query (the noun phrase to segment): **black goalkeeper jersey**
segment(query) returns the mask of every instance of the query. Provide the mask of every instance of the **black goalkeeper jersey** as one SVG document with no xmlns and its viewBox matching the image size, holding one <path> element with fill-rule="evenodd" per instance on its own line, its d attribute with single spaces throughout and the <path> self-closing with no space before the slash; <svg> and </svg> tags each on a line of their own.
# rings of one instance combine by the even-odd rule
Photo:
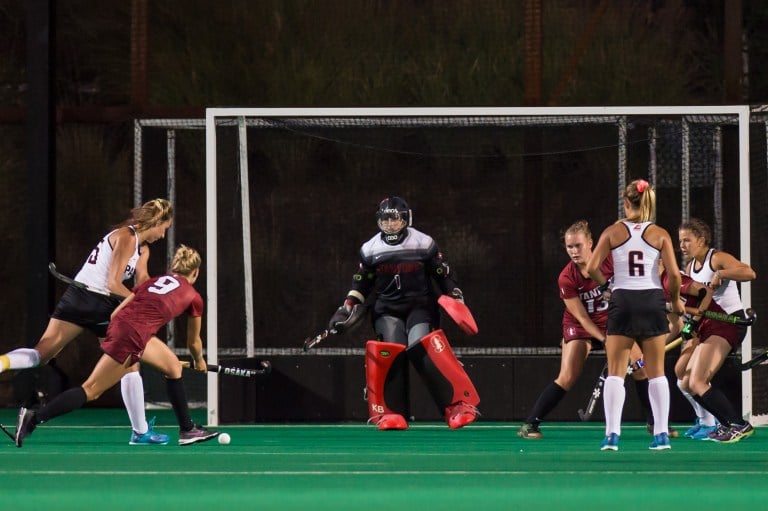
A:
<svg viewBox="0 0 768 511">
<path fill-rule="evenodd" d="M 428 235 L 409 227 L 406 235 L 398 245 L 387 244 L 379 233 L 363 244 L 360 250 L 360 266 L 353 278 L 353 288 L 367 298 L 371 292 L 375 292 L 374 315 L 391 314 L 397 315 L 406 313 L 416 307 L 436 307 L 436 293 L 432 282 L 437 283 L 441 292 L 446 295 L 456 286 L 448 264 L 443 258 L 435 241 Z"/>
</svg>

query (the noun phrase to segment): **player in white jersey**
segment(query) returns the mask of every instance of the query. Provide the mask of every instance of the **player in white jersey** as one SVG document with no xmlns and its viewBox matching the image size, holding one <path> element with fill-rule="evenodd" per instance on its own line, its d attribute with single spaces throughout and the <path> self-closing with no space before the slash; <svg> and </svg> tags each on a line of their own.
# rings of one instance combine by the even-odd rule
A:
<svg viewBox="0 0 768 511">
<path fill-rule="evenodd" d="M 150 278 L 147 268 L 149 253 L 149 244 L 163 238 L 173 219 L 173 207 L 166 199 L 155 199 L 133 209 L 130 217 L 103 238 L 91 251 L 75 280 L 96 288 L 124 297 L 130 296 L 131 290 L 122 282 L 133 277 L 137 285 Z M 52 314 L 44 334 L 33 348 L 18 348 L 0 356 L 0 371 L 31 368 L 48 363 L 71 341 L 87 329 L 94 333 L 100 339 L 104 338 L 111 314 L 119 304 L 121 300 L 70 285 L 61 297 Z M 168 442 L 168 435 L 156 433 L 153 429 L 154 419 L 148 422 L 145 416 L 143 383 L 136 363 L 121 381 L 122 395 L 133 429 L 129 443 L 133 445 L 164 444 Z"/>
<path fill-rule="evenodd" d="M 653 223 L 655 216 L 655 192 L 646 180 L 634 180 L 625 189 L 623 196 L 625 218 L 604 230 L 588 263 L 587 270 L 598 286 L 606 283 L 606 276 L 600 271 L 600 265 L 610 252 L 614 263 L 614 284 L 608 312 L 606 347 L 608 362 L 608 374 L 604 387 L 604 406 L 606 421 L 606 435 L 601 444 L 601 450 L 617 450 L 621 429 L 621 416 L 626 394 L 624 384 L 627 363 L 633 342 L 637 342 L 643 352 L 649 389 L 649 398 L 654 417 L 654 436 L 649 448 L 654 450 L 669 449 L 668 422 L 670 395 L 664 367 L 665 344 L 669 328 L 666 313 L 666 303 L 658 272 L 659 258 L 669 272 L 669 290 L 672 313 L 683 314 L 684 306 L 680 298 L 681 279 L 671 238 L 666 230 Z"/>
<path fill-rule="evenodd" d="M 686 328 L 693 335 L 698 334 L 698 342 L 687 365 L 683 390 L 688 392 L 695 401 L 717 418 L 720 426 L 708 436 L 710 440 L 726 443 L 736 442 L 754 432 L 753 427 L 743 419 L 721 390 L 711 384 L 713 378 L 722 366 L 728 355 L 742 343 L 747 328 L 708 320 L 698 321 L 692 318 Z M 710 248 L 711 231 L 706 222 L 693 218 L 679 226 L 679 243 L 684 259 L 688 260 L 687 273 L 692 279 L 713 289 L 712 300 L 726 313 L 744 316 L 743 307 L 736 282 L 744 282 L 756 279 L 756 273 L 750 266 L 728 253 Z"/>
</svg>

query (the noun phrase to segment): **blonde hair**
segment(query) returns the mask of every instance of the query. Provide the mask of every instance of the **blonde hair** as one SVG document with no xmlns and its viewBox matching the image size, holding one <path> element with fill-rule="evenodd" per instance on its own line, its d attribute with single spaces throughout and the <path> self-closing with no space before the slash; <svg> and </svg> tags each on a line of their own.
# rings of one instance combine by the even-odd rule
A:
<svg viewBox="0 0 768 511">
<path fill-rule="evenodd" d="M 636 179 L 629 183 L 625 189 L 623 197 L 628 200 L 632 209 L 639 212 L 639 218 L 626 218 L 626 220 L 640 222 L 655 221 L 656 211 L 656 200 L 654 188 L 645 179 Z"/>
<path fill-rule="evenodd" d="M 173 257 L 170 269 L 174 273 L 187 276 L 200 267 L 202 262 L 200 254 L 194 249 L 182 244 L 177 249 Z"/>
<path fill-rule="evenodd" d="M 583 234 L 587 240 L 592 240 L 592 234 L 587 221 L 585 220 L 578 220 L 565 230 L 562 236 L 563 240 L 564 244 L 566 235 L 571 235 L 579 233 Z"/>
<path fill-rule="evenodd" d="M 147 202 L 142 205 L 131 210 L 131 217 L 122 222 L 118 227 L 121 227 L 130 225 L 134 226 L 137 232 L 142 232 L 173 219 L 173 206 L 167 199 L 158 198 Z"/>
</svg>

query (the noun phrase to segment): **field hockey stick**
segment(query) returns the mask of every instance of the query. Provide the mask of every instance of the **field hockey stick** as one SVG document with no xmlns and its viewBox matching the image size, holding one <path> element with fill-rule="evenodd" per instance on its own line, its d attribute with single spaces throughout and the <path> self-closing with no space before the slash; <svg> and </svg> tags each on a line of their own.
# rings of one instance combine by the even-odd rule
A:
<svg viewBox="0 0 768 511">
<path fill-rule="evenodd" d="M 15 436 L 8 431 L 4 425 L 0 423 L 0 428 L 11 440 L 14 444 L 16 443 Z"/>
<path fill-rule="evenodd" d="M 766 351 L 761 354 L 744 363 L 740 364 L 739 368 L 743 371 L 751 369 L 755 367 L 768 360 L 768 351 Z"/>
<path fill-rule="evenodd" d="M 303 344 L 303 351 L 306 352 L 308 351 L 324 340 L 329 336 L 334 335 L 338 333 L 336 329 L 327 329 L 313 337 L 307 337 Z"/>
<path fill-rule="evenodd" d="M 258 369 L 249 368 L 233 367 L 228 366 L 226 367 L 214 364 L 206 364 L 208 372 L 213 372 L 225 375 L 247 378 L 255 378 L 270 375 L 272 367 L 269 361 L 264 360 L 260 362 L 262 367 Z M 183 368 L 192 368 L 191 363 L 187 361 L 180 361 Z"/>
<path fill-rule="evenodd" d="M 746 318 L 738 315 L 729 314 L 715 311 L 707 310 L 701 312 L 701 316 L 704 318 L 741 326 L 750 326 L 756 321 L 756 312 L 751 308 L 746 309 Z M 698 310 L 694 308 L 686 307 L 686 313 L 693 315 L 699 314 Z"/>
<path fill-rule="evenodd" d="M 601 372 L 597 382 L 589 398 L 586 408 L 578 410 L 578 414 L 581 421 L 588 421 L 591 417 L 598 402 L 602 394 L 602 390 L 607 377 L 608 365 L 606 361 Z M 683 341 L 682 337 L 678 337 L 665 346 L 665 353 L 679 346 Z M 645 365 L 640 358 L 635 364 L 629 364 L 627 370 L 627 374 L 631 374 Z"/>
<path fill-rule="evenodd" d="M 606 361 L 602 369 L 597 382 L 592 391 L 585 409 L 578 409 L 578 415 L 581 421 L 589 421 L 602 394 L 602 390 L 608 373 L 608 365 Z"/>
<path fill-rule="evenodd" d="M 125 297 L 103 289 L 97 288 L 75 280 L 65 275 L 58 272 L 55 263 L 50 262 L 48 266 L 49 272 L 58 280 L 69 285 L 98 294 L 121 300 L 123 300 Z"/>
</svg>

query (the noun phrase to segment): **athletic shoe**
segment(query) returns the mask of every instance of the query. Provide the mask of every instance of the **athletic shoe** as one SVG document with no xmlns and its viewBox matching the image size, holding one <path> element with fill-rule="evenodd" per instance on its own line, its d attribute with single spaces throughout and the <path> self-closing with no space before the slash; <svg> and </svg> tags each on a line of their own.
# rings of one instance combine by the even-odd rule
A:
<svg viewBox="0 0 768 511">
<path fill-rule="evenodd" d="M 188 431 L 180 431 L 178 441 L 180 446 L 189 445 L 195 443 L 204 442 L 214 438 L 219 435 L 219 432 L 214 431 L 210 431 L 199 425 L 194 425 L 192 429 Z"/>
<path fill-rule="evenodd" d="M 155 431 L 154 428 L 156 417 L 154 417 L 148 421 L 148 430 L 146 433 L 142 434 L 132 431 L 131 437 L 129 441 L 129 445 L 166 445 L 169 441 L 169 436 Z"/>
<path fill-rule="evenodd" d="M 675 430 L 672 426 L 668 426 L 668 437 L 671 438 L 678 438 L 679 434 L 677 430 Z M 648 432 L 651 436 L 654 436 L 654 424 L 648 423 L 647 422 L 646 428 Z"/>
<path fill-rule="evenodd" d="M 377 426 L 379 430 L 404 430 L 408 429 L 408 424 L 405 418 L 399 414 L 384 414 L 379 416 L 371 417 L 368 422 Z"/>
<path fill-rule="evenodd" d="M 686 430 L 685 434 L 684 432 L 684 437 L 689 438 L 691 438 L 701 430 L 702 426 L 700 422 L 700 420 L 697 416 L 694 426 L 693 426 Z"/>
<path fill-rule="evenodd" d="M 22 407 L 20 407 L 18 414 L 15 436 L 15 443 L 18 448 L 22 447 L 22 445 L 24 438 L 30 435 L 36 428 L 36 413 L 32 410 Z"/>
<path fill-rule="evenodd" d="M 712 441 L 723 443 L 735 443 L 746 437 L 750 436 L 754 433 L 754 429 L 750 423 L 747 422 L 741 425 L 733 424 L 722 433 L 714 436 L 709 436 Z"/>
<path fill-rule="evenodd" d="M 703 438 L 703 440 L 718 441 L 714 438 L 725 435 L 728 429 L 727 427 L 722 424 L 717 424 L 716 428 L 708 434 L 707 438 Z"/>
<path fill-rule="evenodd" d="M 611 433 L 604 438 L 600 445 L 600 449 L 604 451 L 607 450 L 618 451 L 619 449 L 618 445 L 619 441 L 619 436 L 615 433 Z"/>
<path fill-rule="evenodd" d="M 698 440 L 709 440 L 710 434 L 714 433 L 717 430 L 718 426 L 717 424 L 712 426 L 700 425 L 698 430 L 690 436 L 691 439 Z"/>
<path fill-rule="evenodd" d="M 540 430 L 538 424 L 530 423 L 523 423 L 518 430 L 517 433 L 518 436 L 525 439 L 542 439 L 543 435 Z"/>
<path fill-rule="evenodd" d="M 445 418 L 450 429 L 458 429 L 475 421 L 478 414 L 479 413 L 476 407 L 465 402 L 461 401 L 458 402 L 445 408 Z"/>
<path fill-rule="evenodd" d="M 654 436 L 652 443 L 649 445 L 649 449 L 654 450 L 660 450 L 671 449 L 671 444 L 667 433 L 661 433 Z"/>
</svg>

